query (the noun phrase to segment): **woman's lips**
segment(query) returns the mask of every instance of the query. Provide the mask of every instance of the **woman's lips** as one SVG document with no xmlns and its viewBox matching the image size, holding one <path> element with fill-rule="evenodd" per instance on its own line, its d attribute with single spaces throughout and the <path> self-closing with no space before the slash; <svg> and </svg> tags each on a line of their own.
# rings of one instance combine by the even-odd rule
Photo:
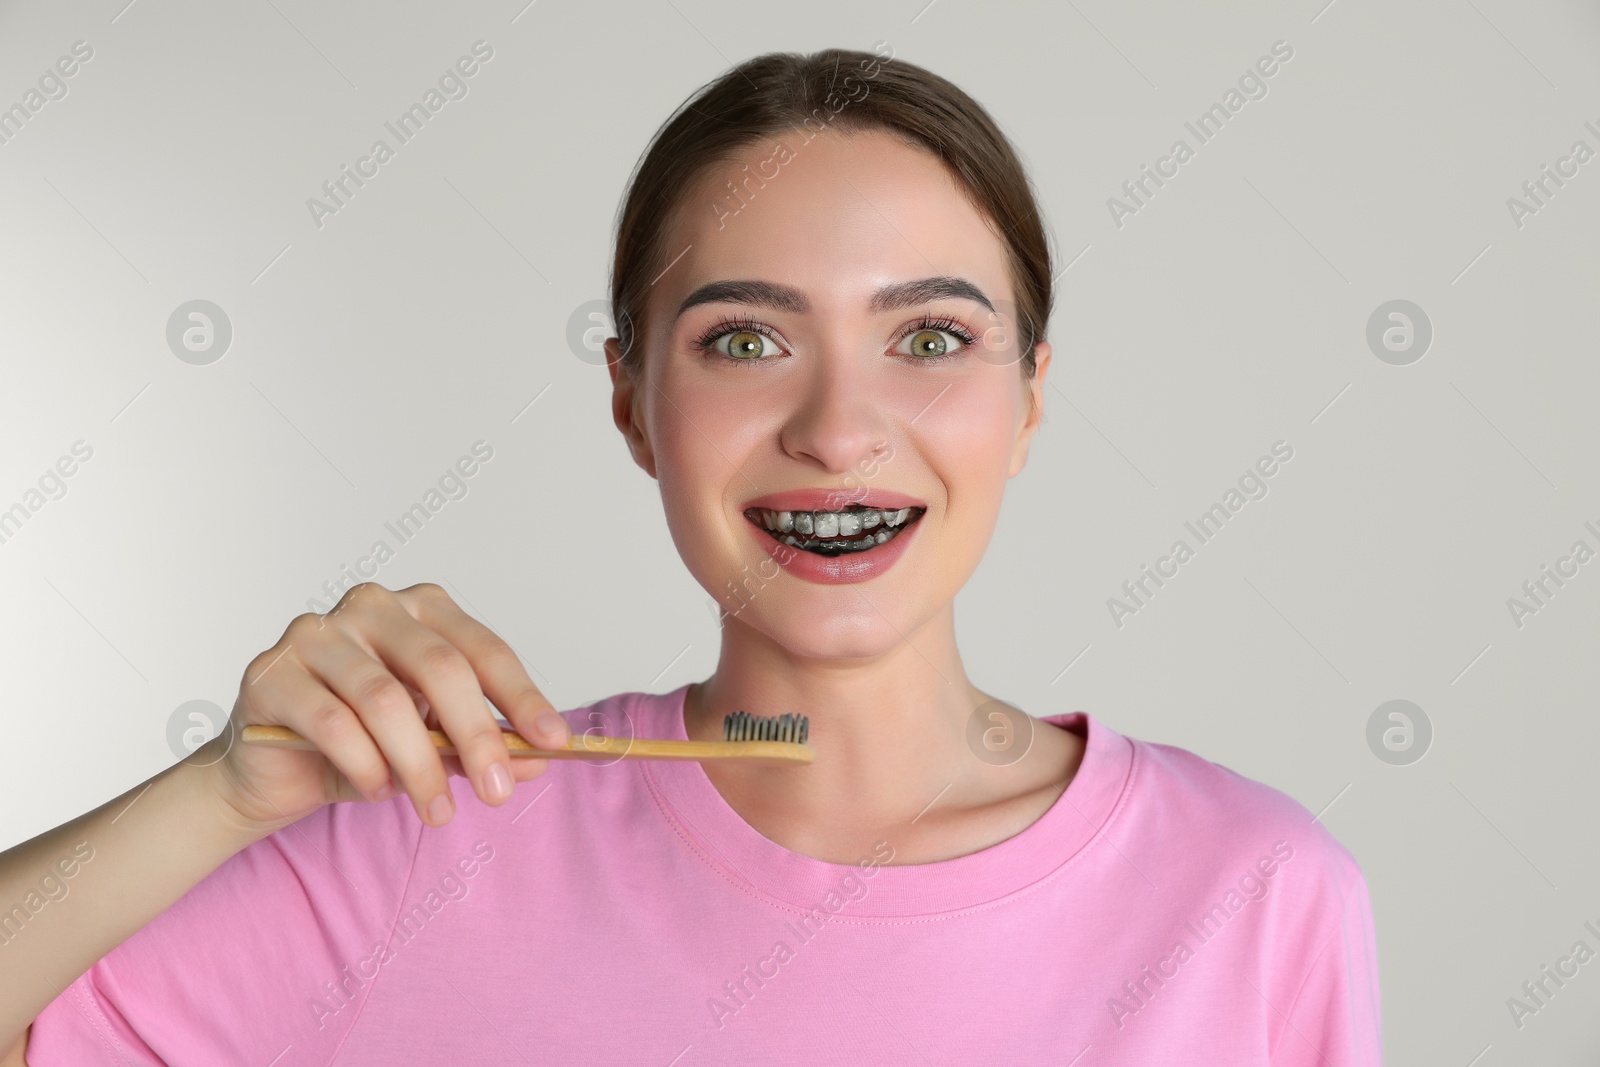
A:
<svg viewBox="0 0 1600 1067">
<path fill-rule="evenodd" d="M 924 510 L 898 528 L 898 532 L 886 542 L 869 549 L 826 556 L 792 546 L 778 539 L 778 535 L 747 515 L 747 520 L 757 533 L 761 545 L 785 571 L 801 579 L 818 584 L 843 584 L 867 581 L 885 572 L 905 553 L 920 526 Z"/>
</svg>

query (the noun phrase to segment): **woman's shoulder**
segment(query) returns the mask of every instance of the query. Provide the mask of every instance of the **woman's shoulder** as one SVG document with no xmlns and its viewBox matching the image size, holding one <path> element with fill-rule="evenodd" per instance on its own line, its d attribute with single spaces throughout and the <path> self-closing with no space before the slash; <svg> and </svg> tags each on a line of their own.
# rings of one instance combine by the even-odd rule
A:
<svg viewBox="0 0 1600 1067">
<path fill-rule="evenodd" d="M 1143 833 L 1153 834 L 1173 849 L 1205 856 L 1215 863 L 1234 864 L 1272 855 L 1285 864 L 1292 857 L 1331 876 L 1343 895 L 1364 884 L 1364 875 L 1352 852 L 1329 831 L 1318 816 L 1285 790 L 1237 772 L 1228 766 L 1182 746 L 1127 736 L 1086 716 L 1102 733 L 1103 743 L 1113 737 L 1126 747 L 1128 762 L 1123 815 Z"/>
</svg>

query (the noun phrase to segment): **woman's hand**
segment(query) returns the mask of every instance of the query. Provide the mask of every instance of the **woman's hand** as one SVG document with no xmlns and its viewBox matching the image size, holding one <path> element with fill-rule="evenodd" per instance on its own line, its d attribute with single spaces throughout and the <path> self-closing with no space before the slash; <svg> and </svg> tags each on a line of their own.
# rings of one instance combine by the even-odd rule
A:
<svg viewBox="0 0 1600 1067">
<path fill-rule="evenodd" d="M 383 800 L 403 790 L 425 823 L 436 826 L 447 822 L 455 810 L 446 777 L 465 774 L 480 799 L 495 806 L 510 798 L 513 782 L 536 778 L 547 769 L 549 760 L 510 756 L 486 695 L 520 735 L 539 747 L 560 748 L 570 736 L 569 728 L 528 676 L 510 646 L 460 609 L 439 585 L 424 582 L 395 592 L 370 581 L 351 588 L 328 615 L 305 613 L 292 620 L 277 643 L 254 658 L 247 667 L 228 728 L 187 760 L 211 767 L 219 794 L 248 826 L 270 832 L 337 800 Z M 320 751 L 301 751 L 242 743 L 238 733 L 251 724 L 283 725 L 316 743 Z M 441 756 L 427 733 L 432 728 L 444 730 L 461 756 Z"/>
</svg>

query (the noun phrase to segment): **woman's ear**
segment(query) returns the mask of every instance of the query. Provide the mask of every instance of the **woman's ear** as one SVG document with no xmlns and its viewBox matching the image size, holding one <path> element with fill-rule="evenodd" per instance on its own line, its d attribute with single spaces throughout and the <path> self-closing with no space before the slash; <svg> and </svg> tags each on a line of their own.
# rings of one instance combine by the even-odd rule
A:
<svg viewBox="0 0 1600 1067">
<path fill-rule="evenodd" d="M 1051 362 L 1051 348 L 1048 342 L 1040 341 L 1035 344 L 1035 373 L 1025 384 L 1024 394 L 1030 405 L 1026 416 L 1018 429 L 1008 475 L 1012 477 L 1021 472 L 1027 461 L 1030 442 L 1039 425 L 1042 415 L 1044 380 Z"/>
<path fill-rule="evenodd" d="M 612 407 L 614 422 L 624 436 L 635 462 L 653 478 L 657 476 L 653 454 L 648 437 L 641 426 L 637 377 L 643 374 L 642 369 L 637 375 L 624 369 L 621 359 L 620 341 L 613 336 L 604 342 L 608 369 L 613 385 Z"/>
</svg>

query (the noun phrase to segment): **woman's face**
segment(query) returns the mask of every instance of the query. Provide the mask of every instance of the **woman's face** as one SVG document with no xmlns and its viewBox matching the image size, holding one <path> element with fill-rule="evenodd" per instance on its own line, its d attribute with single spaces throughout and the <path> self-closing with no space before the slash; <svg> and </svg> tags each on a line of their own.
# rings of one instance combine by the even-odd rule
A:
<svg viewBox="0 0 1600 1067">
<path fill-rule="evenodd" d="M 855 658 L 882 654 L 944 609 L 978 564 L 992 534 L 1006 481 L 1023 468 L 1036 419 L 1050 348 L 1037 344 L 1037 375 L 1024 380 L 1004 244 L 935 158 L 884 132 L 841 134 L 829 130 L 807 143 L 787 134 L 714 169 L 681 201 L 668 232 L 666 268 L 649 292 L 640 382 L 618 372 L 616 341 L 611 342 L 614 412 L 638 463 L 659 481 L 671 536 L 691 573 L 724 607 L 724 625 L 749 625 L 799 656 Z M 867 539 L 873 548 L 834 555 L 826 544 Z"/>
</svg>

